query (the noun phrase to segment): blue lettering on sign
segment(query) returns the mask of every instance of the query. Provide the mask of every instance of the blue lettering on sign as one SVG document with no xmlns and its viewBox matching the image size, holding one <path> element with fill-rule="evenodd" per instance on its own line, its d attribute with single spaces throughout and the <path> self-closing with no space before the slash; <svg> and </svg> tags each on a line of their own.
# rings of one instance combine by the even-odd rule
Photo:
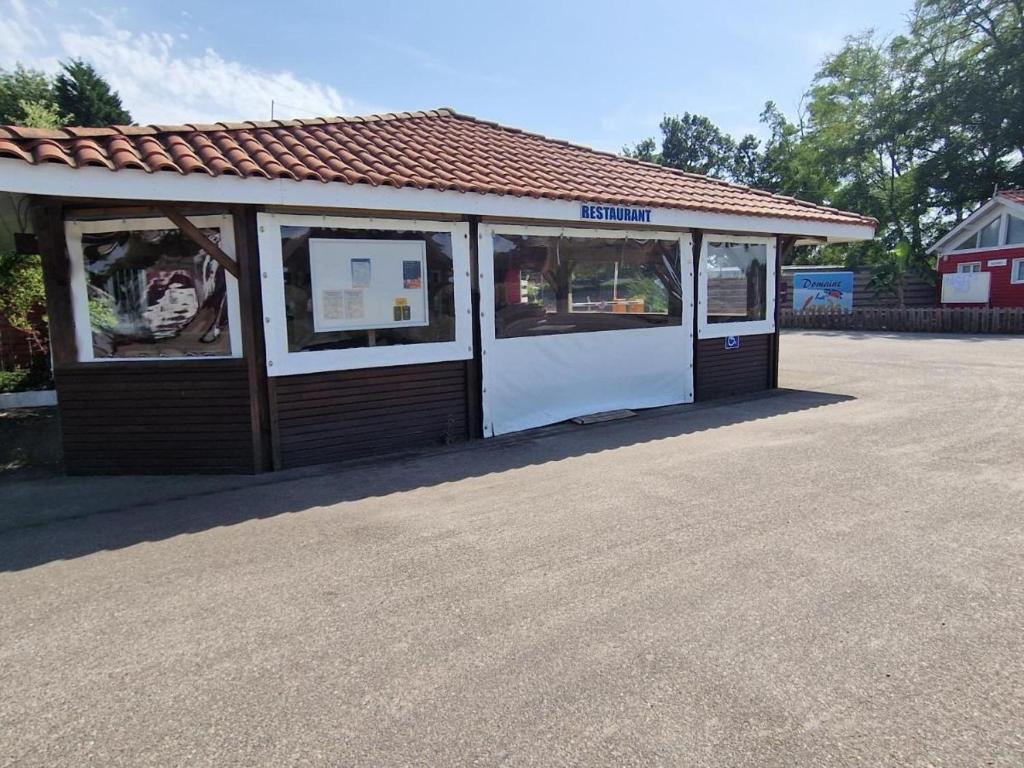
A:
<svg viewBox="0 0 1024 768">
<path fill-rule="evenodd" d="M 734 350 L 740 348 L 740 336 L 727 336 L 725 340 L 725 350 Z"/>
<path fill-rule="evenodd" d="M 651 223 L 652 210 L 619 206 L 602 206 L 590 204 L 581 204 L 580 218 L 588 220 L 617 221 L 626 222 Z"/>
</svg>

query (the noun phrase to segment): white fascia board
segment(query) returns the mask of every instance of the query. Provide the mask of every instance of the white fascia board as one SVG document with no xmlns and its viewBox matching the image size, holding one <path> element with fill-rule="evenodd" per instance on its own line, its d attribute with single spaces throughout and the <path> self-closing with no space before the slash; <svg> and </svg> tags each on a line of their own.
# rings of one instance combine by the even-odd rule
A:
<svg viewBox="0 0 1024 768">
<path fill-rule="evenodd" d="M 0 159 L 0 190 L 28 194 L 127 200 L 165 201 L 331 208 L 501 217 L 579 222 L 585 225 L 594 223 L 581 218 L 580 203 L 597 201 L 556 200 L 505 195 L 471 193 L 332 182 L 273 180 L 227 176 L 213 177 L 203 174 L 182 175 L 165 171 L 150 173 L 137 170 L 110 171 L 96 167 L 76 168 L 54 164 L 34 166 L 17 159 Z M 849 242 L 873 239 L 875 228 L 865 224 L 846 224 L 703 212 L 653 207 L 649 227 L 695 228 L 732 232 L 825 237 L 831 242 Z M 641 224 L 627 224 L 631 228 L 646 228 Z"/>
</svg>

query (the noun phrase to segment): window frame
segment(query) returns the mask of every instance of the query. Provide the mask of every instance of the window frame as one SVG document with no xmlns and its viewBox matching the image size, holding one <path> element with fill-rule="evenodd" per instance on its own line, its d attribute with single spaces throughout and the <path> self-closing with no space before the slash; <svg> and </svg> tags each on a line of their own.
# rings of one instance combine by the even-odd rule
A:
<svg viewBox="0 0 1024 768">
<path fill-rule="evenodd" d="M 961 262 L 956 265 L 956 273 L 961 274 L 969 274 L 983 272 L 983 261 L 970 261 L 968 262 Z M 975 269 L 964 269 L 964 267 L 978 267 Z"/>
<path fill-rule="evenodd" d="M 96 357 L 94 352 L 91 321 L 89 313 L 87 279 L 81 235 L 129 231 L 180 230 L 177 226 L 166 217 L 150 217 L 137 218 L 73 219 L 65 221 L 65 234 L 70 266 L 70 284 L 72 311 L 78 362 L 103 364 L 116 363 L 128 364 L 237 359 L 244 357 L 238 283 L 237 279 L 225 270 L 225 281 L 228 304 L 228 327 L 231 355 L 223 355 L 109 357 Z M 220 232 L 220 248 L 237 263 L 235 246 L 233 217 L 229 214 L 187 216 L 189 221 L 199 229 L 217 228 Z"/>
<path fill-rule="evenodd" d="M 775 312 L 776 300 L 777 241 L 775 237 L 768 236 L 732 235 L 724 233 L 707 233 L 703 235 L 698 262 L 698 296 L 697 331 L 699 339 L 725 338 L 731 336 L 772 334 L 776 332 Z M 706 268 L 708 248 L 711 242 L 762 244 L 766 245 L 767 260 L 766 271 L 766 317 L 762 320 L 748 320 L 723 323 L 709 323 L 707 317 L 708 295 L 708 273 Z"/>
<path fill-rule="evenodd" d="M 569 337 L 585 334 L 615 333 L 645 331 L 658 328 L 687 326 L 687 317 L 692 314 L 692 301 L 688 301 L 688 285 L 683 275 L 689 273 L 688 278 L 692 283 L 692 268 L 688 267 L 692 260 L 692 248 L 687 252 L 685 237 L 691 236 L 689 232 L 659 230 L 586 228 L 587 227 L 500 224 L 496 222 L 488 224 L 487 231 L 492 239 L 487 245 L 490 262 L 485 270 L 480 268 L 481 294 L 486 290 L 491 297 L 492 317 L 485 323 L 483 309 L 480 314 L 481 323 L 487 326 L 490 340 L 499 342 L 548 337 Z M 530 236 L 614 240 L 620 239 L 676 241 L 680 250 L 680 276 L 683 292 L 681 322 L 677 324 L 671 323 L 626 329 L 622 328 L 559 334 L 544 334 L 498 338 L 495 323 L 497 318 L 494 303 L 494 260 L 493 239 L 494 235 Z M 484 280 L 490 284 L 485 289 Z"/>
<path fill-rule="evenodd" d="M 1024 224 L 1024 215 L 1016 215 L 1009 211 L 1004 214 L 1004 223 L 1002 233 L 1002 242 L 1004 247 L 1011 248 L 1017 248 L 1024 247 L 1024 240 L 1011 243 L 1009 242 L 1010 230 L 1010 219 L 1016 219 Z"/>
<path fill-rule="evenodd" d="M 1024 284 L 1024 257 L 1020 258 L 1016 258 L 1011 260 L 1010 283 L 1014 285 Z M 1018 270 L 1021 272 L 1020 277 L 1017 276 Z"/>
<path fill-rule="evenodd" d="M 461 221 L 319 215 L 315 214 L 262 212 L 257 214 L 258 242 L 265 330 L 266 370 L 269 377 L 464 360 L 474 357 L 470 284 L 469 223 Z M 451 235 L 455 306 L 455 339 L 451 341 L 326 350 L 289 351 L 284 287 L 282 227 L 299 227 L 362 230 L 445 232 Z"/>
</svg>

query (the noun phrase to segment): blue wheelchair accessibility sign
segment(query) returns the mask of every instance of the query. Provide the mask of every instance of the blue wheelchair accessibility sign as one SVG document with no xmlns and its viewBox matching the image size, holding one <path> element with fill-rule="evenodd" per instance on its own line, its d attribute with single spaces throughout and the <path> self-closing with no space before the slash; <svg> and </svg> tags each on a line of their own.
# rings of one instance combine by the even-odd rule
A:
<svg viewBox="0 0 1024 768">
<path fill-rule="evenodd" d="M 729 350 L 740 349 L 740 336 L 728 336 L 725 340 L 725 349 Z"/>
</svg>

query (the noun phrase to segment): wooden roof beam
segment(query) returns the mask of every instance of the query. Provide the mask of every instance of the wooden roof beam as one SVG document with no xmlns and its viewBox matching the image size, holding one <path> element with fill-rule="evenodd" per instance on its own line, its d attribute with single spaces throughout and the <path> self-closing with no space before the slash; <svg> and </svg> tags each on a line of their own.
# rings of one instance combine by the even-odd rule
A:
<svg viewBox="0 0 1024 768">
<path fill-rule="evenodd" d="M 237 263 L 216 244 L 211 241 L 208 237 L 177 209 L 171 206 L 161 205 L 158 210 L 193 241 L 197 245 L 208 254 L 222 267 L 237 280 L 240 274 Z"/>
</svg>

